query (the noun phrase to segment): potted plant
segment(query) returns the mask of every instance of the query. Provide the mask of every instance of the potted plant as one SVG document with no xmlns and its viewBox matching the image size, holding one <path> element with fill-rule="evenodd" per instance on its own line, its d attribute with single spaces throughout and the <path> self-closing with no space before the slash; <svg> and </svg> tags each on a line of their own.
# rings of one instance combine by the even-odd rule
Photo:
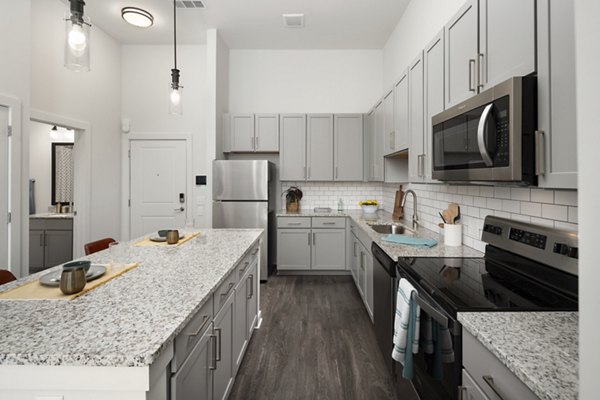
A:
<svg viewBox="0 0 600 400">
<path fill-rule="evenodd" d="M 296 212 L 300 209 L 299 204 L 303 196 L 302 192 L 299 188 L 295 186 L 291 186 L 291 187 L 284 191 L 282 195 L 285 195 L 286 201 L 286 210 L 289 212 Z"/>
<path fill-rule="evenodd" d="M 376 200 L 363 200 L 365 201 L 360 201 L 359 204 L 361 207 L 363 211 L 363 213 L 369 214 L 374 213 L 377 211 L 378 207 L 378 201 Z"/>
</svg>

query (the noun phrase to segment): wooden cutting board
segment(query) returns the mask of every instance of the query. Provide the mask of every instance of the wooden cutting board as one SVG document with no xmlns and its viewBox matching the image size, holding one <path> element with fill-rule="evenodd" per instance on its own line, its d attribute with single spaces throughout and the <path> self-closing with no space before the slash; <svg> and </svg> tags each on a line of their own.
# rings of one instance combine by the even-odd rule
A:
<svg viewBox="0 0 600 400">
<path fill-rule="evenodd" d="M 393 213 L 392 219 L 397 221 L 403 218 L 403 207 L 401 207 L 402 200 L 404 196 L 405 192 L 402 189 L 402 185 L 400 185 L 398 191 L 396 191 L 395 198 Z"/>
</svg>

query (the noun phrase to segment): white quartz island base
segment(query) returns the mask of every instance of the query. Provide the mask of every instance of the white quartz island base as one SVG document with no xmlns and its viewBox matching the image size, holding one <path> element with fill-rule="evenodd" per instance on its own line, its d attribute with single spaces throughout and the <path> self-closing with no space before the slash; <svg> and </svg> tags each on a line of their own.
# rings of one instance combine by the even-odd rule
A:
<svg viewBox="0 0 600 400">
<path fill-rule="evenodd" d="M 168 247 L 128 247 L 125 253 L 133 261 L 141 262 L 140 266 L 73 300 L 0 300 L 0 400 L 159 400 L 185 398 L 185 392 L 199 392 L 198 398 L 222 398 L 228 396 L 253 330 L 260 324 L 259 294 L 260 246 L 263 230 L 205 230 L 200 236 L 178 246 Z M 87 257 L 95 263 L 107 263 L 110 257 L 107 250 Z M 39 277 L 44 272 L 0 287 L 2 292 Z"/>
</svg>

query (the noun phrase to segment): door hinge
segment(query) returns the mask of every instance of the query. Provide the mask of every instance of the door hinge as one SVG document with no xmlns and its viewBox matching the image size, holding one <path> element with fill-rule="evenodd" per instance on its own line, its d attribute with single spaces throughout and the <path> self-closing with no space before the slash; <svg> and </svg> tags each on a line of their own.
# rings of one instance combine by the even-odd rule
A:
<svg viewBox="0 0 600 400">
<path fill-rule="evenodd" d="M 131 207 L 131 201 L 132 200 L 128 199 L 128 207 Z"/>
<path fill-rule="evenodd" d="M 12 221 L 12 214 L 13 213 L 9 212 L 7 214 L 7 223 L 11 223 Z"/>
<path fill-rule="evenodd" d="M 11 125 L 8 125 L 7 132 L 7 136 L 10 137 L 12 136 L 12 129 L 13 129 Z"/>
<path fill-rule="evenodd" d="M 131 158 L 131 150 L 128 150 L 128 158 Z"/>
</svg>

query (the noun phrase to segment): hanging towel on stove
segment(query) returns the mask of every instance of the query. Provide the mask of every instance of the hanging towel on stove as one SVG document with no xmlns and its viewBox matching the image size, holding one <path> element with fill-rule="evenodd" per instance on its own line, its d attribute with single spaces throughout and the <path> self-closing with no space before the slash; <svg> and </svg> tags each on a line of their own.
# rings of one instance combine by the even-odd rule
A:
<svg viewBox="0 0 600 400">
<path fill-rule="evenodd" d="M 401 279 L 398 287 L 394 327 L 392 358 L 403 365 L 403 377 L 406 379 L 412 379 L 413 373 L 413 353 L 418 353 L 419 339 L 419 320 L 420 308 L 414 299 L 413 294 L 417 295 L 415 288 L 405 279 Z"/>
<path fill-rule="evenodd" d="M 443 363 L 453 363 L 455 359 L 451 335 L 447 327 L 442 326 L 425 313 L 421 318 L 422 325 L 421 330 L 421 336 L 420 343 L 424 353 L 433 355 L 432 374 L 435 379 L 439 380 L 443 380 Z"/>
</svg>

